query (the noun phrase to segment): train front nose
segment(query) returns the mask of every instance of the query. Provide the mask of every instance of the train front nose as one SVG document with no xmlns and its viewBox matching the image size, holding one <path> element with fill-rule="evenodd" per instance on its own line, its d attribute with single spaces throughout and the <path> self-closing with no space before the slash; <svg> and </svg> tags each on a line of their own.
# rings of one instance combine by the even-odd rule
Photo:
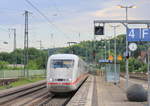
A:
<svg viewBox="0 0 150 106">
<path fill-rule="evenodd" d="M 70 59 L 55 59 L 51 60 L 51 67 L 49 71 L 48 72 L 48 86 L 50 89 L 50 91 L 59 92 L 65 92 L 71 89 L 70 86 L 71 81 L 72 83 L 72 76 L 74 64 L 74 60 Z"/>
<path fill-rule="evenodd" d="M 71 82 L 72 84 L 72 72 L 73 71 L 69 70 L 63 69 L 65 70 L 58 70 L 54 72 L 55 71 L 51 72 L 50 76 L 51 75 L 48 79 L 48 87 L 50 91 L 55 92 L 66 92 L 71 91 L 72 87 Z"/>
<path fill-rule="evenodd" d="M 67 79 L 62 79 L 58 78 L 60 79 L 49 79 L 52 81 L 48 83 L 49 87 L 49 90 L 52 92 L 67 92 L 72 91 L 73 88 L 72 83 L 72 79 L 71 78 Z"/>
</svg>

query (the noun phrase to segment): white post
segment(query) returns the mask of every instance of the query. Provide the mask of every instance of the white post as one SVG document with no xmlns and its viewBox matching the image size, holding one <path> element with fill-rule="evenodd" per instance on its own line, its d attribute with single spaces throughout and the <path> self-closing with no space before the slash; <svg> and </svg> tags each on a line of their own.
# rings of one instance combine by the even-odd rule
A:
<svg viewBox="0 0 150 106">
<path fill-rule="evenodd" d="M 148 64 L 147 68 L 148 78 L 148 106 L 150 106 L 150 65 L 149 60 L 150 54 L 149 56 L 150 52 L 150 48 L 149 48 L 147 53 L 148 57 Z"/>
<path fill-rule="evenodd" d="M 129 55 L 128 46 L 127 34 L 128 26 L 127 22 L 128 20 L 128 7 L 125 7 L 126 11 L 126 55 L 127 57 Z M 126 90 L 128 88 L 129 84 L 129 76 L 128 63 L 128 58 L 126 57 Z"/>
</svg>

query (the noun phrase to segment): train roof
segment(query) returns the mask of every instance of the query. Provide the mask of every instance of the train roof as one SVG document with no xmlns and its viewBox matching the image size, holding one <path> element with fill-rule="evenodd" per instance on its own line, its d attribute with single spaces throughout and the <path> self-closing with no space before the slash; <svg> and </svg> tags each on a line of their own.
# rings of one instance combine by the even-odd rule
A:
<svg viewBox="0 0 150 106">
<path fill-rule="evenodd" d="M 76 59 L 80 58 L 76 55 L 72 54 L 53 54 L 55 55 L 51 55 L 50 58 L 53 59 Z"/>
</svg>

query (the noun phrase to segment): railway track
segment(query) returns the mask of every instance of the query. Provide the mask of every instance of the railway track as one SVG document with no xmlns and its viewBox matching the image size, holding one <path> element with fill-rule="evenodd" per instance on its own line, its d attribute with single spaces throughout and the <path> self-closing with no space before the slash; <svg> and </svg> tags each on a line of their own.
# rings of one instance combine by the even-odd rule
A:
<svg viewBox="0 0 150 106">
<path fill-rule="evenodd" d="M 50 96 L 44 100 L 40 103 L 38 104 L 33 105 L 36 106 L 34 105 L 42 106 L 65 106 L 67 104 L 74 94 L 62 95 L 54 95 L 54 94 Z"/>
<path fill-rule="evenodd" d="M 14 88 L 0 92 L 0 106 L 65 106 L 67 104 L 74 94 L 75 93 L 72 93 L 68 95 L 57 95 L 50 93 L 46 87 L 46 82 L 44 81 L 43 81 L 36 83 L 27 85 L 25 86 Z"/>
<path fill-rule="evenodd" d="M 29 84 L 19 87 L 8 89 L 0 92 L 0 106 L 65 106 L 76 93 L 81 87 L 82 85 L 80 86 L 76 92 L 69 93 L 66 95 L 67 94 L 56 95 L 52 93 L 50 93 L 46 87 L 46 81 L 41 81 L 36 83 L 30 84 Z M 85 79 L 84 83 L 86 81 Z"/>
<path fill-rule="evenodd" d="M 49 92 L 46 87 L 46 81 L 42 81 L 37 83 L 26 85 L 21 87 L 13 88 L 0 92 L 0 106 L 65 106 L 70 100 L 74 95 L 76 93 L 73 93 L 69 95 L 57 95 L 50 93 Z M 121 76 L 123 76 L 125 75 L 121 73 Z M 139 79 L 138 77 L 133 77 L 134 78 Z M 133 76 L 131 74 L 130 77 L 132 77 Z M 142 79 L 143 80 L 141 77 L 140 80 Z"/>
<path fill-rule="evenodd" d="M 44 100 L 39 104 L 36 104 L 36 106 L 38 105 L 39 106 L 66 106 L 72 98 L 73 96 L 74 98 L 74 96 L 78 91 L 82 89 L 82 85 L 86 82 L 87 78 L 80 86 L 81 87 L 77 88 L 79 89 L 71 93 L 58 95 L 51 94 L 51 96 L 48 96 L 50 97 Z"/>
<path fill-rule="evenodd" d="M 3 106 L 1 105 L 11 106 L 9 105 L 14 106 L 12 105 L 17 106 L 17 104 L 24 104 L 26 100 L 26 102 L 32 101 L 31 100 L 41 96 L 42 95 L 46 94 L 49 92 L 47 91 L 46 90 L 46 81 L 40 81 L 40 82 L 32 84 L 30 84 L 23 86 L 10 89 L 6 90 L 0 92 L 0 105 Z M 41 92 L 42 91 L 44 92 Z"/>
</svg>

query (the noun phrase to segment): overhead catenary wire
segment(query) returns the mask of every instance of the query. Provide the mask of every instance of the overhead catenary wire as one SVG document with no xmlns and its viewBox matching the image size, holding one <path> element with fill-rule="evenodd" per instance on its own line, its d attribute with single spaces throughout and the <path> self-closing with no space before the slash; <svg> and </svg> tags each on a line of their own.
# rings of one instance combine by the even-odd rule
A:
<svg viewBox="0 0 150 106">
<path fill-rule="evenodd" d="M 41 9 L 39 9 L 34 5 L 33 4 L 31 1 L 27 0 L 25 0 L 28 4 L 38 12 L 48 23 L 50 25 L 54 26 L 57 30 L 61 31 L 65 36 L 66 34 L 59 28 L 50 20 L 49 19 L 44 13 L 39 10 Z M 70 38 L 70 37 L 69 36 L 69 38 Z"/>
<path fill-rule="evenodd" d="M 60 9 L 58 7 L 55 1 L 53 0 L 53 3 L 56 10 L 59 14 L 60 16 L 61 14 Z M 58 15 L 57 13 L 56 15 Z"/>
<path fill-rule="evenodd" d="M 44 18 L 46 18 L 44 19 L 48 21 L 47 22 L 51 25 L 55 26 L 44 13 L 43 13 L 36 7 L 28 0 L 25 0 L 29 5 L 30 3 L 30 7 L 31 6 Z"/>
</svg>

